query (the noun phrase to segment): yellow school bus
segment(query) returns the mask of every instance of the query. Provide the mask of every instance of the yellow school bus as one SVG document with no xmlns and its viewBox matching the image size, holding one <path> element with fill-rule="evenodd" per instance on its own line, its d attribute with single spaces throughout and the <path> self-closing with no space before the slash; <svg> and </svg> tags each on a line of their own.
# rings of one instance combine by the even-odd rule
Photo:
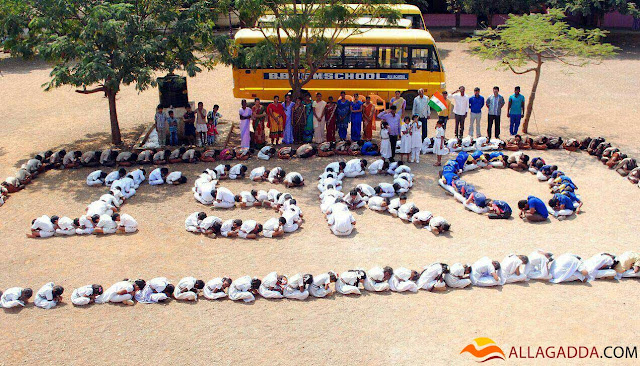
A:
<svg viewBox="0 0 640 366">
<path fill-rule="evenodd" d="M 351 96 L 355 91 L 362 95 L 376 94 L 387 101 L 399 90 L 410 105 L 417 94 L 417 90 L 421 88 L 426 90 L 426 94 L 431 95 L 435 92 L 445 90 L 445 74 L 434 39 L 428 31 L 413 29 L 368 28 L 354 34 L 352 29 L 343 31 L 344 37 L 338 35 L 336 48 L 313 77 L 303 88 L 313 95 L 317 92 L 321 92 L 325 98 L 331 96 L 337 99 L 342 90 Z M 267 67 L 255 69 L 246 68 L 241 65 L 233 68 L 234 94 L 236 98 L 258 98 L 270 101 L 275 94 L 281 97 L 291 89 L 286 68 L 273 68 Z M 251 47 L 264 39 L 263 32 L 253 29 L 243 29 L 235 34 L 235 42 L 242 47 Z"/>
<path fill-rule="evenodd" d="M 420 10 L 417 6 L 413 5 L 405 4 L 385 4 L 390 8 L 399 12 L 401 16 L 401 18 L 409 20 L 411 24 L 410 27 L 414 29 L 421 29 L 426 30 L 425 23 L 422 14 Z M 349 8 L 356 9 L 361 4 L 343 4 Z M 363 14 L 362 17 L 373 17 L 375 14 Z M 269 10 L 264 14 L 268 16 L 273 14 L 273 12 Z"/>
</svg>

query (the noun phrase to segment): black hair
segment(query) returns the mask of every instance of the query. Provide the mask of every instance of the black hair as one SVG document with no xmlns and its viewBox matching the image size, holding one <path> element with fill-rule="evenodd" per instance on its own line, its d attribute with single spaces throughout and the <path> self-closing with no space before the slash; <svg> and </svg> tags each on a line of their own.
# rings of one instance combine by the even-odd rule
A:
<svg viewBox="0 0 640 366">
<path fill-rule="evenodd" d="M 258 232 L 262 232 L 263 230 L 263 225 L 261 224 L 257 224 L 256 227 L 256 231 Z"/>
<path fill-rule="evenodd" d="M 336 282 L 337 280 L 337 276 L 334 272 L 330 271 L 328 273 L 330 281 L 331 282 Z"/>
<path fill-rule="evenodd" d="M 260 287 L 261 283 L 261 280 L 257 278 L 253 278 L 251 281 L 251 288 L 252 290 L 256 290 Z"/>
<path fill-rule="evenodd" d="M 518 200 L 518 205 L 519 209 L 523 210 L 524 209 L 526 208 L 528 204 L 527 200 L 520 200 L 519 202 Z"/>
<path fill-rule="evenodd" d="M 55 215 L 53 215 L 52 217 L 51 215 L 50 221 L 53 223 L 57 222 L 59 220 L 59 216 Z"/>
<path fill-rule="evenodd" d="M 449 231 L 451 226 L 451 224 L 449 223 L 444 223 L 441 228 L 443 232 L 444 231 Z"/>
<path fill-rule="evenodd" d="M 64 289 L 62 286 L 57 285 L 53 287 L 52 292 L 52 293 L 54 297 L 63 295 Z"/>
<path fill-rule="evenodd" d="M 144 280 L 140 279 L 136 279 L 134 282 L 137 287 L 141 289 L 142 289 L 146 286 L 146 282 Z"/>
<path fill-rule="evenodd" d="M 354 196 L 358 195 L 358 191 L 357 189 L 353 189 L 350 191 L 350 195 Z"/>
<path fill-rule="evenodd" d="M 242 220 L 240 219 L 235 219 L 233 220 L 233 224 L 235 224 L 237 226 L 241 226 L 242 224 Z"/>
<path fill-rule="evenodd" d="M 120 177 L 126 176 L 127 172 L 126 173 L 126 169 L 122 168 L 121 167 L 118 171 Z"/>
<path fill-rule="evenodd" d="M 283 225 L 287 224 L 286 223 L 286 218 L 285 218 L 281 216 L 281 217 L 278 218 L 279 223 Z"/>
<path fill-rule="evenodd" d="M 194 288 L 199 290 L 204 288 L 205 284 L 203 280 L 196 280 L 195 285 L 194 283 Z"/>
<path fill-rule="evenodd" d="M 29 299 L 33 294 L 33 290 L 30 288 L 24 288 L 21 293 L 21 298 L 25 299 Z"/>
<path fill-rule="evenodd" d="M 180 177 L 178 181 L 181 184 L 183 184 L 187 182 L 187 177 L 185 177 L 184 175 Z"/>
<path fill-rule="evenodd" d="M 79 218 L 74 218 L 73 222 L 74 226 L 80 226 L 79 222 Z"/>
<path fill-rule="evenodd" d="M 168 296 L 172 296 L 171 295 L 174 291 L 175 290 L 175 286 L 171 284 L 167 284 L 163 292 L 164 293 Z"/>
<path fill-rule="evenodd" d="M 386 274 L 393 275 L 393 270 L 390 266 L 386 266 L 383 268 L 383 272 Z"/>
<path fill-rule="evenodd" d="M 289 204 L 292 205 L 296 205 L 297 203 L 298 202 L 294 199 L 292 197 L 289 201 Z"/>
<path fill-rule="evenodd" d="M 198 219 L 200 220 L 204 220 L 207 216 L 208 215 L 204 212 L 199 212 L 197 216 Z"/>
<path fill-rule="evenodd" d="M 300 176 L 299 175 L 295 175 L 292 179 L 292 183 L 298 185 L 302 183 L 302 180 Z"/>
<path fill-rule="evenodd" d="M 102 286 L 98 284 L 93 284 L 92 287 L 92 294 L 95 295 L 99 295 L 103 294 L 104 290 Z"/>
<path fill-rule="evenodd" d="M 161 170 L 160 169 L 162 175 L 167 175 L 169 172 L 168 168 L 164 167 L 162 167 Z"/>
<path fill-rule="evenodd" d="M 220 233 L 222 224 L 220 222 L 216 221 L 217 222 L 214 222 L 211 228 L 215 234 Z"/>
<path fill-rule="evenodd" d="M 499 262 L 497 261 L 492 261 L 492 265 L 494 266 L 495 270 L 500 270 L 501 267 Z"/>
<path fill-rule="evenodd" d="M 120 219 L 120 214 L 118 213 L 114 213 L 111 217 L 113 221 L 118 221 L 119 217 Z"/>
<path fill-rule="evenodd" d="M 365 165 L 364 166 L 365 168 L 368 164 L 368 161 L 365 159 L 361 159 L 361 164 Z"/>
</svg>

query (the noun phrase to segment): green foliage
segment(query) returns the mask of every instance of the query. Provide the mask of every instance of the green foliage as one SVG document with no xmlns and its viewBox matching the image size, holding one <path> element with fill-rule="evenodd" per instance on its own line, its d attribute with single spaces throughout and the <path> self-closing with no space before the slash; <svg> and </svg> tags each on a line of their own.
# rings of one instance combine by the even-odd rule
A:
<svg viewBox="0 0 640 366">
<path fill-rule="evenodd" d="M 81 93 L 103 92 L 110 100 L 111 121 L 115 144 L 119 142 L 119 132 L 115 110 L 115 96 L 123 85 L 134 84 L 137 90 L 141 91 L 156 85 L 155 72 L 183 70 L 190 76 L 213 64 L 213 58 L 205 52 L 213 43 L 214 19 L 215 14 L 212 1 L 190 1 L 186 6 L 182 0 L 1 0 L 4 9 L 10 9 L 9 15 L 0 16 L 3 34 L 7 37 L 2 45 L 15 54 L 26 56 L 36 54 L 52 63 L 51 81 L 43 85 L 47 90 L 64 85 L 79 87 Z"/>
<path fill-rule="evenodd" d="M 417 6 L 421 11 L 423 13 L 427 13 L 427 12 L 429 9 L 429 1 L 427 0 L 405 0 L 404 2 L 408 4 Z"/>
<path fill-rule="evenodd" d="M 512 13 L 517 14 L 528 13 L 533 8 L 541 4 L 544 1 L 536 0 L 459 0 L 460 6 L 465 13 L 473 14 L 490 17 L 495 14 L 507 14 Z"/>
<path fill-rule="evenodd" d="M 513 69 L 526 66 L 531 63 L 538 63 L 538 55 L 543 62 L 547 60 L 555 60 L 570 65 L 583 66 L 590 63 L 599 61 L 615 54 L 617 48 L 610 44 L 601 42 L 607 33 L 599 29 L 586 30 L 571 27 L 561 19 L 565 17 L 561 10 L 551 9 L 548 14 L 532 14 L 520 16 L 510 16 L 505 24 L 497 28 L 483 31 L 477 36 L 472 37 L 464 41 L 470 44 L 472 53 L 484 60 L 497 60 L 497 68 Z"/>
<path fill-rule="evenodd" d="M 240 49 L 228 38 L 221 36 L 215 43 L 220 55 L 220 62 L 240 67 L 255 68 L 267 66 L 276 66 L 288 69 L 290 85 L 296 94 L 306 84 L 340 41 L 363 31 L 357 26 L 356 20 L 363 17 L 384 18 L 391 22 L 397 21 L 401 17 L 398 12 L 376 0 L 363 0 L 356 7 L 345 5 L 341 0 L 305 1 L 294 3 L 284 0 L 237 0 L 234 4 L 235 9 L 249 18 L 256 19 L 265 14 L 273 14 L 272 20 L 260 27 L 264 40 L 253 47 L 246 49 Z M 300 79 L 300 72 L 305 72 L 309 75 Z"/>
<path fill-rule="evenodd" d="M 608 12 L 617 11 L 623 14 L 627 14 L 635 16 L 640 16 L 638 0 L 550 0 L 548 2 L 550 6 L 567 9 L 571 13 L 587 16 L 594 15 L 598 15 L 602 16 Z"/>
</svg>

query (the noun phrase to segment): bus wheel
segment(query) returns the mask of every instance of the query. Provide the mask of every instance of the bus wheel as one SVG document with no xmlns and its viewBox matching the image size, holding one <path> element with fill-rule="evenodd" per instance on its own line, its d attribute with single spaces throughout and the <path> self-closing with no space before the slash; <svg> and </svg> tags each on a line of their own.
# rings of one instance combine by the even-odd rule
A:
<svg viewBox="0 0 640 366">
<path fill-rule="evenodd" d="M 413 106 L 413 102 L 414 100 L 418 95 L 417 91 L 411 90 L 413 91 L 407 91 L 403 92 L 401 96 L 405 99 L 406 103 L 406 110 L 412 110 Z"/>
</svg>

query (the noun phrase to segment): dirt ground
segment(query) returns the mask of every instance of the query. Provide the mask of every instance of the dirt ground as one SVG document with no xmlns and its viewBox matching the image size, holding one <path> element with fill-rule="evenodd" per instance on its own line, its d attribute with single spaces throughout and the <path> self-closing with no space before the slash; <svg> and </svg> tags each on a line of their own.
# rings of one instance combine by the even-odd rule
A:
<svg viewBox="0 0 640 366">
<path fill-rule="evenodd" d="M 189 192 L 194 177 L 209 164 L 173 166 L 190 177 L 189 185 L 174 187 L 151 187 L 145 184 L 122 210 L 139 219 L 139 234 L 26 240 L 30 220 L 42 214 L 77 216 L 106 190 L 84 185 L 89 169 L 49 172 L 10 199 L 0 210 L 1 259 L 0 289 L 26 285 L 35 289 L 51 280 L 66 287 L 65 303 L 50 312 L 30 307 L 0 312 L 3 334 L 0 338 L 0 364 L 63 364 L 127 362 L 201 364 L 469 364 L 475 362 L 459 352 L 476 337 L 490 337 L 508 354 L 511 347 L 566 346 L 638 346 L 638 281 L 601 281 L 555 285 L 537 282 L 486 289 L 477 288 L 434 293 L 339 296 L 302 302 L 258 300 L 252 304 L 203 300 L 193 305 L 174 301 L 161 305 L 73 307 L 68 301 L 73 288 L 94 282 L 107 286 L 124 278 L 165 276 L 174 282 L 189 274 L 205 280 L 219 276 L 263 276 L 274 270 L 284 274 L 313 273 L 388 265 L 418 269 L 433 262 L 473 262 L 484 255 L 500 260 L 509 253 L 527 254 L 540 247 L 558 255 L 569 251 L 585 257 L 604 251 L 615 253 L 638 249 L 638 189 L 585 154 L 556 151 L 539 154 L 559 166 L 573 178 L 585 203 L 583 214 L 569 221 L 528 224 L 516 219 L 498 222 L 466 211 L 437 186 L 433 155 L 413 167 L 416 183 L 409 196 L 420 208 L 445 217 L 452 223 L 452 233 L 441 238 L 385 215 L 366 210 L 356 212 L 357 231 L 348 238 L 339 238 L 329 233 L 319 209 L 315 179 L 329 159 L 266 161 L 267 168 L 279 165 L 302 173 L 310 185 L 291 190 L 306 216 L 301 230 L 280 240 L 207 239 L 184 232 L 184 220 L 191 212 L 204 209 Z M 42 63 L 0 59 L 1 128 L 0 175 L 7 176 L 32 153 L 49 148 L 102 146 L 109 141 L 107 101 L 99 95 L 79 95 L 66 88 L 47 93 L 41 90 L 50 69 Z M 619 58 L 566 75 L 558 65 L 547 65 L 537 99 L 536 121 L 530 130 L 569 136 L 603 135 L 638 157 L 637 138 L 640 128 L 633 118 L 640 112 L 637 101 L 640 66 L 638 50 L 628 47 Z M 526 96 L 531 79 L 494 71 L 469 56 L 461 44 L 440 42 L 450 86 L 479 86 L 486 92 L 496 83 L 506 90 L 518 83 Z M 548 199 L 548 189 L 528 173 L 497 170 L 468 173 L 465 178 L 490 197 L 505 199 L 515 208 L 517 200 L 531 194 Z M 220 104 L 223 116 L 234 116 L 239 103 L 231 96 L 231 70 L 221 67 L 188 80 L 191 99 Z M 117 108 L 125 137 L 132 142 L 152 117 L 158 100 L 156 89 L 138 94 L 133 88 L 123 88 Z M 275 214 L 265 209 L 215 211 L 220 217 L 265 220 Z M 234 192 L 271 186 L 246 182 L 222 183 Z M 345 189 L 360 182 L 376 183 L 390 178 L 368 176 L 360 180 L 345 180 Z M 601 364 L 599 360 L 556 360 L 565 364 Z M 531 364 L 544 363 L 540 359 L 517 362 Z M 250 159 L 250 169 L 263 163 Z M 632 364 L 630 359 L 616 362 Z"/>
</svg>

